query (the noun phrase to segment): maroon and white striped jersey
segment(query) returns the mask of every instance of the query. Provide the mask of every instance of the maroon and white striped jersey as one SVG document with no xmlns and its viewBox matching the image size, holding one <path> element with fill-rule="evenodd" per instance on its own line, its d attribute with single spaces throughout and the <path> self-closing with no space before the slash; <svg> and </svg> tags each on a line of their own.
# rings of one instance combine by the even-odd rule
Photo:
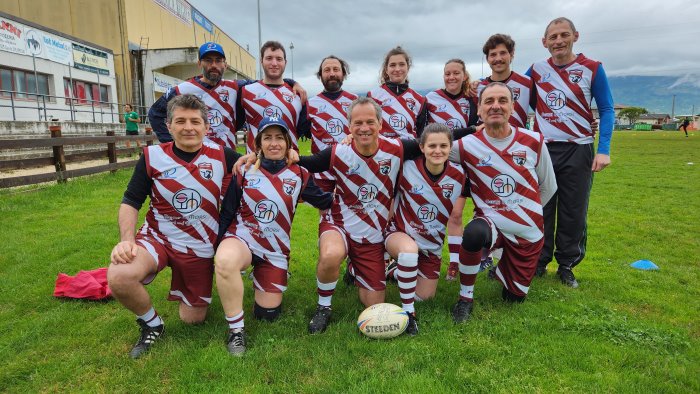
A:
<svg viewBox="0 0 700 394">
<path fill-rule="evenodd" d="M 483 130 L 463 138 L 457 141 L 460 159 L 467 169 L 470 185 L 471 196 L 475 205 L 475 215 L 488 217 L 509 241 L 519 244 L 524 241 L 535 242 L 543 238 L 543 219 L 538 178 L 535 168 L 539 162 L 544 143 L 542 135 L 536 132 L 510 126 L 514 134 L 512 143 L 505 149 L 500 151 L 493 147 L 486 138 Z"/>
<path fill-rule="evenodd" d="M 312 137 L 311 152 L 316 153 L 340 142 L 349 134 L 347 110 L 351 104 L 358 96 L 349 92 L 343 91 L 336 100 L 332 100 L 322 94 L 315 96 L 308 100 L 307 107 L 308 118 L 309 118 Z M 334 178 L 326 171 L 318 174 L 314 174 L 315 179 L 326 179 L 331 180 Z"/>
<path fill-rule="evenodd" d="M 594 137 L 590 125 L 594 118 L 590 106 L 592 99 L 591 87 L 600 63 L 587 58 L 580 53 L 571 64 L 561 68 L 553 64 L 551 58 L 533 64 L 531 75 L 536 87 L 537 99 L 534 130 L 541 132 L 545 137 L 545 142 L 573 142 L 579 144 L 586 144 L 593 143 Z"/>
<path fill-rule="evenodd" d="M 147 174 L 153 182 L 150 198 L 150 205 L 144 224 L 139 231 L 144 235 L 148 235 L 179 252 L 205 258 L 213 257 L 219 225 L 219 206 L 226 169 L 224 150 L 221 146 L 211 143 L 204 144 L 193 161 L 187 164 L 173 153 L 173 142 L 147 147 L 144 151 Z"/>
<path fill-rule="evenodd" d="M 395 213 L 389 226 L 389 232 L 400 231 L 407 234 L 413 238 L 421 251 L 440 256 L 443 246 L 447 223 L 455 201 L 462 193 L 466 177 L 464 170 L 461 166 L 447 161 L 445 170 L 439 180 L 433 182 L 427 173 L 424 164 L 424 160 L 422 156 L 414 160 L 408 160 L 403 163 L 403 169 L 399 179 Z"/>
<path fill-rule="evenodd" d="M 382 124 L 381 135 L 387 138 L 405 138 L 414 139 L 417 137 L 416 124 L 417 118 L 425 102 L 425 98 L 409 87 L 405 92 L 398 96 L 393 93 L 384 84 L 379 87 L 367 93 L 367 96 L 372 98 L 382 107 Z"/>
<path fill-rule="evenodd" d="M 449 98 L 441 88 L 426 95 L 426 101 L 428 108 L 429 123 L 434 123 L 445 124 L 452 130 L 459 128 L 466 128 L 469 123 L 470 114 L 478 109 L 473 108 L 469 100 L 463 95 L 456 100 Z"/>
<path fill-rule="evenodd" d="M 355 241 L 375 244 L 383 242 L 383 231 L 387 224 L 398 176 L 403 160 L 403 147 L 401 141 L 397 139 L 389 139 L 379 136 L 379 150 L 372 157 L 366 157 L 358 153 L 352 145 L 335 145 L 332 149 L 330 171 L 337 181 L 333 205 L 321 220 L 335 225 L 345 230 L 350 238 Z"/>
<path fill-rule="evenodd" d="M 511 88 L 513 93 L 514 107 L 509 122 L 512 126 L 517 127 L 525 128 L 528 118 L 528 110 L 530 106 L 530 102 L 531 92 L 533 85 L 531 78 L 528 76 L 517 73 L 513 71 L 507 80 L 501 81 Z M 479 96 L 482 90 L 491 82 L 490 78 L 486 78 L 478 85 L 477 90 Z"/>
<path fill-rule="evenodd" d="M 209 108 L 208 115 L 208 121 L 210 125 L 210 130 L 206 137 L 215 143 L 235 149 L 236 143 L 236 118 L 235 109 L 238 92 L 238 84 L 232 80 L 222 80 L 215 86 L 210 89 L 203 87 L 195 78 L 189 80 L 181 83 L 175 87 L 177 94 L 193 94 L 200 98 Z"/>
<path fill-rule="evenodd" d="M 268 261 L 278 268 L 287 269 L 291 243 L 290 239 L 291 227 L 299 197 L 309 178 L 308 171 L 296 165 L 291 165 L 275 174 L 270 173 L 262 167 L 246 172 L 238 179 L 242 190 L 241 202 L 235 219 L 229 227 L 227 232 L 245 241 L 253 254 Z"/>
<path fill-rule="evenodd" d="M 277 88 L 271 88 L 259 81 L 254 83 L 241 87 L 241 102 L 244 109 L 248 128 L 246 140 L 248 153 L 255 151 L 255 145 L 254 141 L 259 124 L 265 116 L 277 116 L 282 118 L 290 130 L 290 135 L 292 142 L 292 148 L 298 151 L 298 140 L 297 126 L 302 107 L 301 99 L 292 92 L 292 87 L 285 83 Z"/>
</svg>

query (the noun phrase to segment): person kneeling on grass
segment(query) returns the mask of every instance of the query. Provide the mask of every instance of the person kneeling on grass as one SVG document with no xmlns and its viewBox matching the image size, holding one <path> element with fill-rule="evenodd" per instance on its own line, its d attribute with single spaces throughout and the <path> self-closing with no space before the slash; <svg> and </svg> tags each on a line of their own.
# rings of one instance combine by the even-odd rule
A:
<svg viewBox="0 0 700 394">
<path fill-rule="evenodd" d="M 441 258 L 447 222 L 456 200 L 463 194 L 466 177 L 463 167 L 453 163 L 447 163 L 452 143 L 452 134 L 450 128 L 443 124 L 434 123 L 427 126 L 420 137 L 419 146 L 424 155 L 412 160 L 405 161 L 399 178 L 395 212 L 385 232 L 385 248 L 396 261 L 387 268 L 387 280 L 398 281 L 403 310 L 415 316 L 414 299 L 423 300 L 432 298 L 435 294 L 440 273 Z M 410 336 L 418 333 L 417 324 L 413 318 L 406 331 Z"/>
<path fill-rule="evenodd" d="M 179 313 L 181 320 L 191 324 L 204 322 L 211 299 L 214 247 L 219 228 L 219 205 L 225 181 L 230 179 L 231 167 L 240 155 L 230 149 L 202 142 L 209 128 L 207 106 L 195 96 L 187 94 L 176 97 L 168 103 L 166 124 L 175 141 L 147 147 L 137 163 L 121 204 L 118 218 L 121 240 L 112 250 L 108 276 L 109 286 L 115 298 L 128 309 L 137 315 L 137 322 L 141 329 L 141 336 L 129 353 L 132 358 L 141 357 L 164 332 L 163 321 L 155 310 L 144 285 L 150 283 L 160 271 L 169 265 L 172 270 L 172 280 L 168 300 L 180 302 Z M 150 196 L 150 205 L 143 225 L 135 235 L 139 209 L 145 201 Z"/>
<path fill-rule="evenodd" d="M 300 198 L 319 209 L 328 209 L 332 201 L 332 194 L 321 190 L 314 183 L 308 171 L 295 164 L 289 165 L 286 159 L 292 145 L 288 127 L 280 117 L 265 117 L 260 123 L 255 140 L 255 150 L 257 154 L 257 163 L 253 169 L 236 176 L 230 185 L 223 203 L 220 235 L 222 239 L 215 256 L 216 283 L 229 327 L 227 349 L 233 355 L 242 355 L 246 350 L 243 311 L 243 283 L 240 272 L 252 264 L 255 295 L 254 315 L 258 320 L 273 321 L 281 314 L 282 293 L 287 287 L 287 275 L 291 245 L 290 234 L 297 203 Z"/>
</svg>

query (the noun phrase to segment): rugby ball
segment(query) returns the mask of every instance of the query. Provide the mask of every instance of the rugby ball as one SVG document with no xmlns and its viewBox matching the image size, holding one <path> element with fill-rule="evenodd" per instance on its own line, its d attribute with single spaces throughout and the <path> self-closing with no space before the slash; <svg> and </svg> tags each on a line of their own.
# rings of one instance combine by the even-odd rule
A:
<svg viewBox="0 0 700 394">
<path fill-rule="evenodd" d="M 400 307 L 396 305 L 388 303 L 379 303 L 366 308 L 360 315 L 357 324 L 360 331 L 368 337 L 376 339 L 387 339 L 395 337 L 403 333 L 407 327 L 408 321 L 408 314 Z"/>
</svg>

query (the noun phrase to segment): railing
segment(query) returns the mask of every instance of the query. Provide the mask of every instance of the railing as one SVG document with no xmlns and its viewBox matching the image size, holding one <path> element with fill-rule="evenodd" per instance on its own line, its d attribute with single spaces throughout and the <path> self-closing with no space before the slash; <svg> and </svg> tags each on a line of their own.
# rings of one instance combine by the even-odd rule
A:
<svg viewBox="0 0 700 394">
<path fill-rule="evenodd" d="M 63 96 L 5 90 L 0 89 L 0 108 L 10 108 L 12 116 L 10 120 L 17 121 L 17 109 L 28 109 L 37 111 L 37 120 L 42 121 L 58 120 L 53 112 L 64 113 L 68 112 L 71 121 L 75 121 L 78 113 L 92 113 L 92 122 L 105 123 L 105 118 L 112 123 L 119 123 L 122 114 L 120 110 L 126 103 L 112 102 Z M 149 107 L 132 105 L 133 110 L 137 112 L 142 123 L 148 123 L 147 115 Z M 18 98 L 18 96 L 30 97 L 28 99 Z M 9 100 L 9 105 L 5 102 Z"/>
<path fill-rule="evenodd" d="M 118 154 L 137 152 L 137 148 L 129 149 L 117 149 L 117 142 L 127 141 L 134 142 L 139 141 L 151 146 L 156 139 L 150 128 L 146 128 L 146 134 L 137 136 L 115 136 L 115 131 L 106 131 L 107 136 L 61 137 L 61 125 L 53 125 L 49 127 L 51 138 L 0 140 L 0 150 L 43 148 L 52 147 L 52 154 L 48 157 L 0 161 L 0 170 L 14 170 L 27 168 L 53 165 L 56 172 L 5 178 L 0 178 L 0 188 L 5 188 L 29 185 L 51 181 L 64 182 L 69 178 L 71 178 L 108 171 L 114 172 L 118 169 L 132 167 L 136 164 L 136 160 L 117 162 Z M 102 145 L 107 144 L 107 149 L 87 153 L 65 154 L 64 145 Z M 79 162 L 103 158 L 108 158 L 108 164 L 72 170 L 67 170 L 66 163 Z"/>
</svg>

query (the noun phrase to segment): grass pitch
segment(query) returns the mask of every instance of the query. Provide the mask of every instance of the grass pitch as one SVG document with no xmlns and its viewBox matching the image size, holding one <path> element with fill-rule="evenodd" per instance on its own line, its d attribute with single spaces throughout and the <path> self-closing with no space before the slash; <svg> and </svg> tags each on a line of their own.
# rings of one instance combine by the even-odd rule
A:
<svg viewBox="0 0 700 394">
<path fill-rule="evenodd" d="M 246 330 L 249 335 L 249 351 L 241 358 L 231 358 L 223 346 L 227 327 L 216 291 L 207 321 L 201 326 L 184 326 L 177 317 L 177 304 L 166 301 L 170 275 L 167 270 L 147 288 L 166 323 L 166 335 L 145 358 L 132 362 L 126 354 L 138 336 L 134 317 L 116 302 L 63 301 L 52 297 L 56 275 L 106 266 L 112 246 L 118 241 L 117 210 L 131 171 L 100 175 L 29 191 L 0 191 L 0 301 L 0 392 L 439 392 L 700 392 L 700 250 L 698 216 L 700 209 L 700 134 L 686 138 L 679 132 L 615 132 L 612 145 L 612 166 L 595 176 L 590 205 L 588 255 L 575 272 L 582 287 L 574 290 L 559 284 L 552 265 L 547 277 L 533 281 L 529 298 L 523 305 L 508 305 L 500 300 L 500 286 L 480 273 L 476 283 L 474 315 L 466 325 L 454 326 L 449 310 L 458 295 L 458 283 L 440 281 L 437 298 L 417 305 L 420 333 L 416 338 L 401 337 L 385 342 L 361 337 L 354 324 L 362 309 L 355 290 L 340 284 L 334 298 L 334 318 L 326 333 L 310 337 L 305 330 L 316 303 L 315 271 L 318 212 L 305 205 L 300 206 L 294 225 L 290 284 L 283 305 L 283 317 L 273 324 L 256 322 L 252 317 L 251 284 L 246 280 Z M 650 272 L 631 269 L 629 263 L 646 258 L 660 266 L 660 271 Z M 396 286 L 390 285 L 387 302 L 400 303 Z"/>
</svg>

